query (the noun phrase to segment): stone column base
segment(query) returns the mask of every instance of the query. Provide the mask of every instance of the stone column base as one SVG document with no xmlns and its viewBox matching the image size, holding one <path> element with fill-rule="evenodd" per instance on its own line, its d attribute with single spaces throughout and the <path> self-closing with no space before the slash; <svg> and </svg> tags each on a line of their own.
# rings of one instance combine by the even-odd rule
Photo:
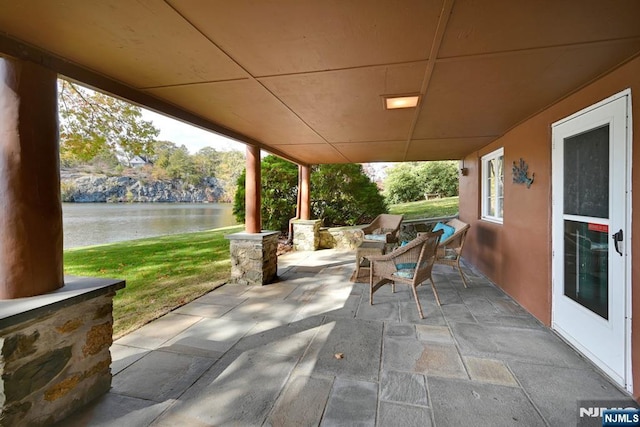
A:
<svg viewBox="0 0 640 427">
<path fill-rule="evenodd" d="M 260 233 L 250 233 L 242 232 L 225 236 L 230 242 L 231 266 L 231 274 L 230 283 L 245 285 L 256 285 L 261 286 L 270 283 L 276 279 L 277 275 L 277 255 L 278 239 L 279 233 L 271 231 L 264 231 Z"/>
<path fill-rule="evenodd" d="M 111 357 L 109 349 L 112 343 L 112 300 L 116 290 L 125 287 L 124 281 L 105 279 L 67 277 L 65 286 L 53 292 L 33 297 L 0 301 L 0 391 L 0 425 L 15 425 L 46 426 L 61 420 L 68 415 L 109 390 L 112 377 L 110 369 Z"/>
<path fill-rule="evenodd" d="M 314 251 L 319 249 L 320 245 L 320 228 L 323 221 L 318 219 L 316 220 L 296 220 L 292 221 L 293 225 L 293 249 L 297 251 Z"/>
</svg>

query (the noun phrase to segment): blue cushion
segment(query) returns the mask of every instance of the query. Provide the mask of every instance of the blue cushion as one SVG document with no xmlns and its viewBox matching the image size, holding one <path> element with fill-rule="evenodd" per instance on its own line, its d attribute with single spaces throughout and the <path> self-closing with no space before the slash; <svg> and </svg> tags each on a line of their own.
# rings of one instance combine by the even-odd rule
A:
<svg viewBox="0 0 640 427">
<path fill-rule="evenodd" d="M 412 263 L 408 262 L 410 263 L 402 263 L 396 264 L 396 269 L 399 270 L 404 270 L 415 269 L 416 267 L 416 263 Z"/>
<path fill-rule="evenodd" d="M 369 234 L 364 236 L 364 239 L 367 240 L 386 241 L 386 235 L 384 234 Z"/>
<path fill-rule="evenodd" d="M 443 229 L 443 233 L 440 239 L 441 242 L 446 240 L 450 237 L 455 233 L 455 228 L 445 224 L 438 222 L 434 227 L 432 231 L 435 232 Z"/>
<path fill-rule="evenodd" d="M 405 269 L 403 270 L 399 270 L 393 273 L 392 276 L 395 276 L 408 279 L 412 279 L 415 273 L 415 269 Z"/>
</svg>

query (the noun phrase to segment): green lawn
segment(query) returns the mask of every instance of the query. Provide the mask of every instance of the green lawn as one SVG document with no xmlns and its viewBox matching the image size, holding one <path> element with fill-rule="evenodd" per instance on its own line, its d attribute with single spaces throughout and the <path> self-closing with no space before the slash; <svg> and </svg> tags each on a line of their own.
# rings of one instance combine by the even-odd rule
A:
<svg viewBox="0 0 640 427">
<path fill-rule="evenodd" d="M 126 288 L 117 292 L 114 302 L 114 339 L 119 337 L 172 310 L 202 295 L 228 280 L 230 272 L 229 242 L 223 236 L 241 231 L 243 227 L 235 226 L 210 231 L 166 236 L 67 250 L 64 254 L 65 274 L 83 276 L 119 278 L 126 280 Z"/>
<path fill-rule="evenodd" d="M 435 217 L 450 216 L 457 214 L 459 209 L 459 196 L 452 197 L 406 203 L 391 205 L 390 208 L 390 213 L 395 214 L 404 214 L 404 220 L 412 219 L 433 218 Z"/>
</svg>

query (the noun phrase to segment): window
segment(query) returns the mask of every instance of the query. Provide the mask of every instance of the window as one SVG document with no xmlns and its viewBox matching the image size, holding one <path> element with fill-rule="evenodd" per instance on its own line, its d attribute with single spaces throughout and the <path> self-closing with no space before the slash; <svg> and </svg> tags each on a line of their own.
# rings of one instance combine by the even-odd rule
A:
<svg viewBox="0 0 640 427">
<path fill-rule="evenodd" d="M 486 220 L 502 223 L 503 219 L 504 189 L 504 149 L 501 148 L 482 157 L 482 218 Z"/>
</svg>

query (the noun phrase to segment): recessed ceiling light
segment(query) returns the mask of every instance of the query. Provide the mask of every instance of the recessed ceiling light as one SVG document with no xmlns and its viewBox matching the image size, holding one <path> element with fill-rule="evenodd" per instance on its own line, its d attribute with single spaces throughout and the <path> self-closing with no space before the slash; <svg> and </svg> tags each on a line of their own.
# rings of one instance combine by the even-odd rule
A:
<svg viewBox="0 0 640 427">
<path fill-rule="evenodd" d="M 419 101 L 419 95 L 412 96 L 387 97 L 385 97 L 385 109 L 392 109 L 413 108 L 417 106 Z"/>
</svg>

